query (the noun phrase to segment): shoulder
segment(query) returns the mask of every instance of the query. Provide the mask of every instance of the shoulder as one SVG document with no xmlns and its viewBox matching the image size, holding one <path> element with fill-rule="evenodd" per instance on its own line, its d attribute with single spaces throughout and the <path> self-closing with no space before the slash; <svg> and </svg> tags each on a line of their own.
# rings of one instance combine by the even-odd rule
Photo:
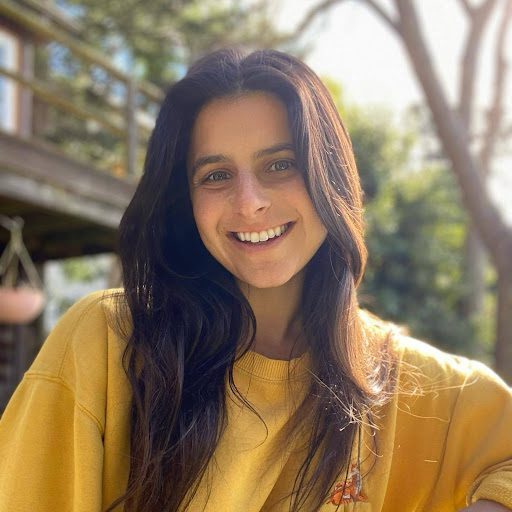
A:
<svg viewBox="0 0 512 512">
<path fill-rule="evenodd" d="M 498 375 L 486 365 L 478 361 L 443 351 L 427 343 L 408 336 L 398 334 L 394 337 L 393 344 L 399 367 L 399 373 L 402 380 L 416 381 L 426 388 L 434 390 L 445 387 L 454 386 L 460 390 L 468 386 L 483 387 L 496 386 L 509 393 L 510 389 Z"/>
<path fill-rule="evenodd" d="M 95 350 L 108 335 L 108 328 L 116 314 L 116 302 L 122 293 L 122 289 L 110 289 L 91 293 L 79 300 L 63 314 L 47 337 L 35 362 L 31 369 L 43 372 L 47 371 L 59 373 L 60 364 L 69 352 L 76 350 L 86 353 Z"/>
<path fill-rule="evenodd" d="M 492 369 L 480 362 L 442 351 L 422 341 L 403 335 L 399 335 L 394 338 L 393 344 L 397 355 L 395 402 L 400 418 L 414 421 L 410 418 L 422 419 L 422 429 L 427 417 L 440 428 L 444 426 L 459 435 L 469 435 L 463 430 L 472 429 L 482 433 L 502 422 L 505 416 L 509 422 L 512 417 L 512 390 Z"/>
<path fill-rule="evenodd" d="M 453 482 L 461 504 L 464 500 L 468 503 L 485 498 L 499 502 L 507 496 L 512 488 L 512 444 L 510 440 L 510 426 L 512 422 L 512 390 L 492 369 L 480 362 L 444 352 L 428 344 L 403 335 L 395 341 L 401 354 L 399 375 L 400 387 L 396 402 L 398 431 L 404 445 L 409 441 L 410 453 L 420 453 L 424 460 L 439 461 L 439 481 Z M 416 467 L 421 467 L 419 460 Z"/>
<path fill-rule="evenodd" d="M 106 386 L 107 376 L 114 366 L 119 372 L 122 368 L 121 361 L 124 345 L 124 339 L 119 328 L 124 322 L 119 313 L 124 311 L 123 302 L 123 289 L 110 289 L 89 294 L 75 303 L 59 320 L 48 336 L 34 362 L 25 375 L 27 379 L 44 379 L 59 382 L 85 401 Z"/>
<path fill-rule="evenodd" d="M 426 342 L 419 340 L 407 335 L 397 326 L 381 319 L 365 311 L 361 311 L 361 317 L 366 333 L 370 334 L 372 341 L 377 340 L 379 346 L 382 351 L 386 341 L 387 353 L 393 367 L 392 376 L 395 392 L 403 397 L 410 397 L 417 401 L 422 397 L 435 395 L 439 399 L 456 400 L 461 396 L 465 398 L 476 397 L 480 398 L 490 393 L 501 396 L 504 400 L 511 400 L 512 396 L 510 387 L 491 369 L 481 362 L 447 352 L 439 349 Z"/>
</svg>

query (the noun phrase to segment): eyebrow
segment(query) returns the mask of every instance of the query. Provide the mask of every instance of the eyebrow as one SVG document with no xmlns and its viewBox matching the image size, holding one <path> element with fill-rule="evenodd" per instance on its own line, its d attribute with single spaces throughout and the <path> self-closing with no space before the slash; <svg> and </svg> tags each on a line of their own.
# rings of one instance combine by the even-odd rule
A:
<svg viewBox="0 0 512 512">
<path fill-rule="evenodd" d="M 192 167 L 191 172 L 191 176 L 194 176 L 198 169 L 206 165 L 215 163 L 224 162 L 229 160 L 228 156 L 221 154 L 210 155 L 202 156 L 196 159 Z M 288 150 L 294 151 L 293 144 L 287 142 L 285 143 L 279 143 L 269 147 L 258 151 L 253 154 L 253 158 L 257 159 L 277 153 L 281 151 Z"/>
</svg>

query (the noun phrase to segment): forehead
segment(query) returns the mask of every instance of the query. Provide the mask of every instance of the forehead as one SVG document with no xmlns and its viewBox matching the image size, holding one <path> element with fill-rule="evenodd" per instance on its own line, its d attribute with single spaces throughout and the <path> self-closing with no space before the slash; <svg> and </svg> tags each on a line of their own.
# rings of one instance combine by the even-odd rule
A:
<svg viewBox="0 0 512 512">
<path fill-rule="evenodd" d="M 230 153 L 235 150 L 242 150 L 246 148 L 252 151 L 267 147 L 278 142 L 292 142 L 287 113 L 285 106 L 277 96 L 264 92 L 250 92 L 236 97 L 222 98 L 213 100 L 201 109 L 194 124 L 191 136 L 190 152 L 191 156 L 214 153 Z"/>
</svg>

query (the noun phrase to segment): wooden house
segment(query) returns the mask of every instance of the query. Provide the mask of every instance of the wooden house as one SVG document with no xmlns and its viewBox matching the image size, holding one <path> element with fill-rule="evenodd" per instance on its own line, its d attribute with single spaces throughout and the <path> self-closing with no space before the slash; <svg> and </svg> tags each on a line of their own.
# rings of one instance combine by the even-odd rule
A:
<svg viewBox="0 0 512 512">
<path fill-rule="evenodd" d="M 101 53 L 84 43 L 80 36 L 80 26 L 49 1 L 23 0 L 0 0 L 0 215 L 11 217 L 18 216 L 24 220 L 23 239 L 33 261 L 39 265 L 49 260 L 115 251 L 117 225 L 134 191 L 141 155 L 151 127 L 152 112 L 163 97 L 162 92 L 152 84 L 140 81 L 122 71 Z M 0 411 L 42 342 L 36 323 L 29 326 L 0 325 L 0 400 Z M 48 61 L 52 52 L 63 54 L 79 68 L 89 87 L 86 92 L 73 90 L 73 81 L 62 71 L 59 76 L 52 74 Z M 83 140 L 89 137 L 99 139 L 107 137 L 115 151 L 109 152 L 109 146 L 100 151 L 104 159 L 90 157 L 83 149 Z M 9 239 L 9 232 L 0 227 L 0 254 Z M 104 82 L 101 87 L 97 87 L 91 75 L 100 69 Z M 66 126 L 58 130 L 59 122 L 70 123 L 71 129 Z M 75 126 L 77 135 L 72 139 Z"/>
</svg>

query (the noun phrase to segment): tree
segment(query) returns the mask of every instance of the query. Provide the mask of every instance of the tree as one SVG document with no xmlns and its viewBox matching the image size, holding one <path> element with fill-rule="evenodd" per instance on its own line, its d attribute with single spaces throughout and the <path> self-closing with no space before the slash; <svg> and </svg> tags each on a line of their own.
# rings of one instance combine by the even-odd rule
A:
<svg viewBox="0 0 512 512">
<path fill-rule="evenodd" d="M 497 303 L 494 360 L 497 371 L 507 380 L 512 381 L 512 230 L 488 193 L 486 185 L 486 177 L 499 138 L 504 131 L 504 85 L 507 74 L 505 51 L 506 34 L 512 18 L 512 1 L 482 0 L 477 6 L 468 0 L 457 0 L 470 22 L 463 58 L 458 101 L 454 108 L 450 105 L 432 60 L 413 0 L 391 0 L 392 9 L 386 9 L 375 0 L 360 0 L 387 24 L 402 43 L 410 61 L 414 73 L 422 89 L 444 152 L 449 161 L 465 207 L 475 231 L 488 253 L 497 273 Z M 474 132 L 474 87 L 481 49 L 482 34 L 489 24 L 492 13 L 499 10 L 500 20 L 496 35 L 494 95 L 493 104 L 488 115 L 484 138 L 478 151 L 472 143 Z M 297 37 L 310 25 L 315 18 L 343 0 L 323 0 L 315 3 L 289 38 Z"/>
<path fill-rule="evenodd" d="M 189 64 L 208 51 L 232 45 L 242 45 L 250 47 L 260 47 L 270 43 L 279 35 L 270 20 L 266 10 L 260 2 L 239 2 L 235 0 L 154 0 L 147 2 L 132 0 L 106 2 L 99 0 L 61 0 L 60 4 L 72 12 L 81 25 L 80 36 L 89 43 L 100 48 L 108 54 L 129 63 L 133 73 L 164 88 L 181 75 Z"/>
</svg>

